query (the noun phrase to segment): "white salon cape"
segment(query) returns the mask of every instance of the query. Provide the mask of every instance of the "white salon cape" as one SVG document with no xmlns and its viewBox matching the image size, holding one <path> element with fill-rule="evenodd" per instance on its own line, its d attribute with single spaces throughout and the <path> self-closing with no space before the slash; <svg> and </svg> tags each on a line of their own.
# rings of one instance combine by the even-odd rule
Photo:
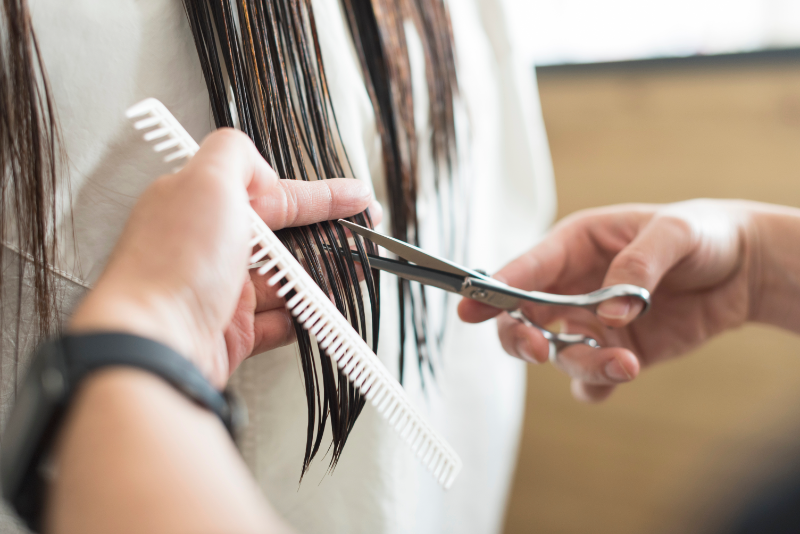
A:
<svg viewBox="0 0 800 534">
<path fill-rule="evenodd" d="M 463 459 L 463 470 L 450 491 L 443 491 L 371 405 L 364 407 L 335 470 L 329 474 L 325 448 L 299 485 L 306 434 L 306 401 L 296 349 L 292 346 L 251 358 L 231 380 L 247 401 L 251 421 L 241 443 L 242 453 L 271 505 L 301 534 L 484 533 L 500 532 L 517 453 L 525 394 L 525 366 L 502 352 L 493 322 L 477 325 L 461 324 L 452 309 L 458 298 L 450 298 L 446 334 L 435 362 L 436 378 L 420 387 L 413 346 L 409 345 L 406 388 L 417 407 Z M 70 186 L 59 191 L 60 201 L 71 204 L 74 221 L 61 245 L 57 268 L 64 306 L 69 311 L 98 278 L 138 196 L 157 176 L 169 172 L 123 116 L 126 108 L 147 97 L 158 97 L 198 141 L 213 129 L 209 100 L 181 0 L 29 0 L 63 135 Z M 468 185 L 457 206 L 467 219 L 466 265 L 493 271 L 532 245 L 551 222 L 556 207 L 551 166 L 532 68 L 515 60 L 500 0 L 451 0 L 450 8 L 455 40 L 462 112 L 459 121 L 461 156 L 460 178 Z M 328 81 L 343 140 L 356 178 L 372 183 L 379 201 L 387 207 L 380 149 L 373 112 L 338 0 L 312 0 Z M 31 293 L 27 279 L 23 302 L 19 362 L 13 357 L 17 269 L 13 243 L 7 243 L 2 304 L 5 321 L 0 390 L 0 424 L 5 424 L 35 340 L 30 337 Z M 395 373 L 398 365 L 397 296 L 392 275 L 383 275 L 380 359 Z M 431 231 L 439 217 L 429 162 L 421 161 L 419 212 L 424 245 L 439 250 Z M 429 135 L 423 57 L 414 35 L 409 38 L 420 146 L 426 146 Z M 20 531 L 7 511 L 0 520 L 0 533 Z M 429 300 L 440 303 L 442 297 L 432 288 Z"/>
</svg>

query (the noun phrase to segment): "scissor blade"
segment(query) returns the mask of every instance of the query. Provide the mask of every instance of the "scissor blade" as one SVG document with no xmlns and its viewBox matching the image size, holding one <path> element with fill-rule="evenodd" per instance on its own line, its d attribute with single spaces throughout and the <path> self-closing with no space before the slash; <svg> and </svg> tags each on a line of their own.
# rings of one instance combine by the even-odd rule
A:
<svg viewBox="0 0 800 534">
<path fill-rule="evenodd" d="M 370 267 L 386 272 L 411 281 L 417 281 L 424 285 L 435 287 L 451 292 L 458 293 L 461 291 L 464 277 L 459 275 L 455 275 L 387 258 L 376 256 L 372 254 L 367 254 L 370 263 Z M 357 251 L 351 251 L 351 255 L 354 261 L 360 262 L 360 257 Z"/>
<path fill-rule="evenodd" d="M 379 245 L 400 257 L 419 266 L 464 277 L 486 278 L 473 270 L 467 269 L 445 259 L 434 256 L 412 245 L 339 218 L 338 222 L 355 233 Z"/>
</svg>

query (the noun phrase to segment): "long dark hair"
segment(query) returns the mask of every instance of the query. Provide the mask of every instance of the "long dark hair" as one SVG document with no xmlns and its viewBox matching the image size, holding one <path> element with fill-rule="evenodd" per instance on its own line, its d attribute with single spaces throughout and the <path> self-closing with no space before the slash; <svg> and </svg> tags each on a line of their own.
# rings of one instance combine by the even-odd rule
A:
<svg viewBox="0 0 800 534">
<path fill-rule="evenodd" d="M 457 88 L 452 32 L 449 16 L 442 0 L 343 0 L 350 28 L 365 77 L 367 88 L 375 110 L 377 126 L 381 141 L 384 167 L 390 207 L 392 235 L 402 240 L 420 246 L 416 203 L 418 179 L 417 164 L 419 154 L 412 92 L 411 71 L 404 21 L 410 20 L 419 34 L 425 55 L 430 121 L 432 127 L 431 152 L 434 165 L 434 180 L 438 192 L 442 169 L 447 179 L 452 178 L 455 160 L 454 98 Z M 398 278 L 400 325 L 399 379 L 402 383 L 405 366 L 405 345 L 407 318 L 409 314 L 421 373 L 423 364 L 433 371 L 428 351 L 425 292 L 412 293 L 409 281 Z"/>
<path fill-rule="evenodd" d="M 310 180 L 351 175 L 329 93 L 311 0 L 183 0 L 204 73 L 217 126 L 237 127 L 247 133 L 282 178 Z M 455 164 L 455 136 L 453 100 L 457 87 L 450 21 L 443 0 L 341 0 L 373 106 L 381 140 L 393 235 L 419 245 L 416 205 L 418 144 L 415 128 L 410 66 L 404 22 L 412 22 L 420 37 L 425 57 L 433 137 L 431 144 L 437 188 L 442 172 L 449 180 Z M 350 319 L 354 328 L 377 349 L 379 317 L 378 273 L 366 270 L 365 281 L 371 316 L 371 332 L 367 332 L 366 312 L 351 256 L 337 252 L 350 247 L 340 226 L 326 223 L 282 231 L 281 239 L 295 252 L 318 284 L 329 291 L 340 311 Z M 296 323 L 308 408 L 307 442 L 303 467 L 303 473 L 321 446 L 322 434 L 330 415 L 333 440 L 331 467 L 335 465 L 365 401 L 328 359 L 320 357 L 308 334 Z M 407 314 L 417 343 L 420 366 L 428 364 L 424 293 L 412 294 L 408 282 L 398 282 L 400 301 L 400 375 L 402 380 Z M 361 258 L 371 245 L 354 239 Z M 353 218 L 358 224 L 371 224 L 367 212 Z"/>
<path fill-rule="evenodd" d="M 244 130 L 282 177 L 308 180 L 353 175 L 342 144 L 328 88 L 310 0 L 184 0 L 218 126 L 233 126 Z M 0 265 L 8 247 L 18 253 L 16 336 L 17 353 L 26 269 L 32 272 L 35 336 L 40 339 L 58 328 L 58 301 L 54 270 L 57 246 L 57 183 L 60 153 L 55 113 L 44 69 L 25 0 L 2 0 L 3 25 L 0 38 L 0 200 L 3 209 L 0 219 Z M 393 235 L 413 243 L 419 242 L 416 208 L 418 143 L 415 130 L 411 78 L 404 23 L 411 20 L 419 35 L 425 55 L 436 184 L 453 176 L 455 148 L 453 101 L 457 89 L 451 27 L 443 0 L 342 0 L 375 115 L 381 140 Z M 281 232 L 281 238 L 298 256 L 318 284 L 327 290 L 358 332 L 377 349 L 380 302 L 377 270 L 364 272 L 367 308 L 353 259 L 340 251 L 351 247 L 339 225 L 324 223 Z M 303 473 L 320 448 L 323 432 L 330 417 L 333 440 L 331 467 L 335 465 L 365 401 L 327 358 L 322 358 L 306 332 L 296 325 L 308 405 L 308 430 Z M 425 293 L 412 294 L 408 284 L 400 281 L 400 374 L 402 379 L 407 315 L 417 343 L 420 367 L 426 362 Z M 373 245 L 356 239 L 356 248 L 363 261 Z M 352 218 L 359 224 L 372 225 L 367 212 Z M 0 268 L 0 287 L 5 275 Z"/>
<path fill-rule="evenodd" d="M 5 268 L 4 257 L 8 248 L 17 253 L 17 306 L 15 336 L 15 366 L 19 356 L 24 280 L 28 267 L 32 273 L 34 312 L 33 334 L 38 338 L 48 335 L 58 328 L 58 303 L 54 273 L 49 266 L 54 265 L 57 243 L 56 196 L 59 149 L 54 109 L 41 57 L 25 0 L 3 0 L 0 34 L 0 207 L 0 234 L 3 244 L 0 248 L 0 285 L 5 293 L 3 282 Z M 0 321 L 6 326 L 3 316 Z"/>
</svg>

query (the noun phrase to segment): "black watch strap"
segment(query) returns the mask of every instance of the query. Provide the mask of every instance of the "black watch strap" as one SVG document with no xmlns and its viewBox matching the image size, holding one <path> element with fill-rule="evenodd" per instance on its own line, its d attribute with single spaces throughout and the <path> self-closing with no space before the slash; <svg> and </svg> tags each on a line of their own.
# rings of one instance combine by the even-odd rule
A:
<svg viewBox="0 0 800 534">
<path fill-rule="evenodd" d="M 189 360 L 167 346 L 149 339 L 123 333 L 98 333 L 94 334 L 65 336 L 45 342 L 37 349 L 4 431 L 0 461 L 0 477 L 4 498 L 9 501 L 31 530 L 38 532 L 47 483 L 48 459 L 51 447 L 72 397 L 84 378 L 93 372 L 108 367 L 132 367 L 150 372 L 162 378 L 195 402 L 216 414 L 222 421 L 232 436 L 246 417 L 242 408 L 232 397 L 215 389 Z"/>
<path fill-rule="evenodd" d="M 229 432 L 233 435 L 234 427 L 232 408 L 224 394 L 216 390 L 193 364 L 183 356 L 165 345 L 149 339 L 123 333 L 99 333 L 87 335 L 70 335 L 62 337 L 60 341 L 65 352 L 69 375 L 67 382 L 71 384 L 77 384 L 88 374 L 103 367 L 116 366 L 128 366 L 148 371 L 159 376 L 197 403 L 213 412 L 222 420 Z"/>
</svg>

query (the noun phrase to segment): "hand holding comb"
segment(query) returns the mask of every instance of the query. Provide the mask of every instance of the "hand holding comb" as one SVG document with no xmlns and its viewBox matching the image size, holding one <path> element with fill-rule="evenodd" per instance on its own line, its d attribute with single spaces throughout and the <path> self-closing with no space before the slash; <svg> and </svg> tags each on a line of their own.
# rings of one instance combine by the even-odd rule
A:
<svg viewBox="0 0 800 534">
<path fill-rule="evenodd" d="M 461 460 L 452 448 L 424 419 L 413 407 L 403 389 L 336 307 L 257 214 L 251 208 L 250 212 L 253 234 L 251 248 L 260 247 L 251 258 L 251 263 L 265 261 L 258 271 L 261 276 L 275 269 L 276 273 L 267 282 L 271 286 L 284 282 L 277 295 L 284 298 L 292 289 L 294 293 L 286 303 L 287 308 L 310 334 L 314 335 L 319 345 L 395 430 L 442 486 L 446 489 L 452 485 L 462 466 Z M 144 139 L 148 142 L 155 142 L 155 152 L 167 152 L 164 162 L 179 162 L 187 160 L 198 151 L 199 146 L 159 100 L 149 98 L 131 107 L 125 114 L 130 119 L 136 119 L 134 126 L 137 130 L 145 130 Z"/>
</svg>

